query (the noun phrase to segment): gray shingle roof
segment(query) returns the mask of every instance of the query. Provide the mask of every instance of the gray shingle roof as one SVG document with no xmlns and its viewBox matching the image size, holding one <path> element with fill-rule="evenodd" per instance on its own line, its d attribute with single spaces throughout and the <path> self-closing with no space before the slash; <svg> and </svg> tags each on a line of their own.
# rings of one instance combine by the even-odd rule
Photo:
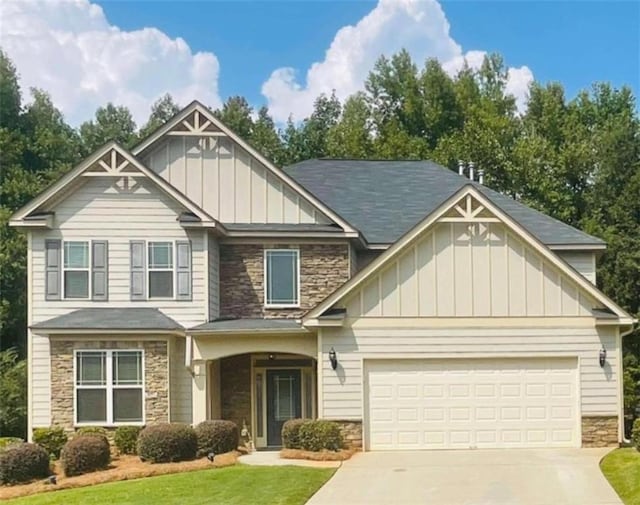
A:
<svg viewBox="0 0 640 505">
<path fill-rule="evenodd" d="M 468 179 L 430 161 L 380 161 L 316 159 L 300 162 L 283 169 L 315 196 L 361 232 L 370 244 L 392 244 L 465 185 L 471 183 Z M 495 204 L 546 245 L 574 245 L 603 247 L 603 241 L 524 205 L 485 186 L 474 183 L 477 188 Z"/>
<path fill-rule="evenodd" d="M 183 330 L 184 328 L 178 323 L 164 314 L 160 310 L 153 308 L 88 308 L 74 311 L 33 325 L 32 329 L 65 330 L 155 330 Z"/>
<path fill-rule="evenodd" d="M 243 331 L 266 330 L 299 330 L 304 331 L 300 323 L 294 319 L 284 319 L 286 318 L 273 319 L 247 318 L 243 319 L 223 319 L 211 321 L 190 329 L 196 331 Z"/>
</svg>

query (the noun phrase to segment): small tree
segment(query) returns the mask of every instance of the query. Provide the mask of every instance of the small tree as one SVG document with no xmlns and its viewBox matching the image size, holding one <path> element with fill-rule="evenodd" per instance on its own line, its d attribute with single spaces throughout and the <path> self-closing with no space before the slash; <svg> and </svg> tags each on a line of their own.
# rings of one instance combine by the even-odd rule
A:
<svg viewBox="0 0 640 505">
<path fill-rule="evenodd" d="M 26 360 L 20 360 L 16 350 L 13 348 L 0 352 L 0 399 L 0 436 L 8 436 L 26 438 L 26 426 L 27 406 L 26 402 L 27 390 L 27 381 Z"/>
</svg>

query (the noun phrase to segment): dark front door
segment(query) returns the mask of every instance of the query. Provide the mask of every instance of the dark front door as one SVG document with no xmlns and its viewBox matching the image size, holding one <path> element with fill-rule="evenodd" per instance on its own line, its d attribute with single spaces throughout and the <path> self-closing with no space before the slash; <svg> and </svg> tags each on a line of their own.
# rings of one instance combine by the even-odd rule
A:
<svg viewBox="0 0 640 505">
<path fill-rule="evenodd" d="M 301 417 L 301 377 L 300 370 L 267 370 L 267 446 L 282 446 L 281 432 L 284 422 L 290 419 Z"/>
</svg>

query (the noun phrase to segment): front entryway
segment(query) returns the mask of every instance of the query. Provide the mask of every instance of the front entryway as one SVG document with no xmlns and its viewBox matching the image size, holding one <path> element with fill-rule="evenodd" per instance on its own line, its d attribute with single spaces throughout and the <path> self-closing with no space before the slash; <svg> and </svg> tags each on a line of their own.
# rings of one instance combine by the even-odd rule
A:
<svg viewBox="0 0 640 505">
<path fill-rule="evenodd" d="M 298 369 L 270 369 L 266 370 L 267 386 L 267 446 L 281 446 L 282 442 L 281 433 L 283 425 L 289 419 L 298 418 L 302 417 L 301 389 L 301 371 Z"/>
</svg>

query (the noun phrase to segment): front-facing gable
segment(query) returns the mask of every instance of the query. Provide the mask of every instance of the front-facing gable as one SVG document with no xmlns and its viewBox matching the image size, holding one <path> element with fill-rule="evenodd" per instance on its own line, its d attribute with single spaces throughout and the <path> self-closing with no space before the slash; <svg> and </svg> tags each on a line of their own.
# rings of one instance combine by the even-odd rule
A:
<svg viewBox="0 0 640 505">
<path fill-rule="evenodd" d="M 346 309 L 346 318 L 373 317 L 491 317 L 592 316 L 592 310 L 606 308 L 627 324 L 631 322 L 630 316 L 552 252 L 502 212 L 474 187 L 470 185 L 461 190 L 435 212 L 426 218 L 400 240 L 305 317 L 305 322 L 311 324 L 329 309 Z"/>
<path fill-rule="evenodd" d="M 344 231 L 354 232 L 353 228 L 332 210 L 320 202 L 284 172 L 275 166 L 218 120 L 207 108 L 197 102 L 193 102 L 156 132 L 133 149 L 133 153 L 151 168 L 215 218 L 224 223 L 315 224 L 338 224 Z"/>
</svg>

